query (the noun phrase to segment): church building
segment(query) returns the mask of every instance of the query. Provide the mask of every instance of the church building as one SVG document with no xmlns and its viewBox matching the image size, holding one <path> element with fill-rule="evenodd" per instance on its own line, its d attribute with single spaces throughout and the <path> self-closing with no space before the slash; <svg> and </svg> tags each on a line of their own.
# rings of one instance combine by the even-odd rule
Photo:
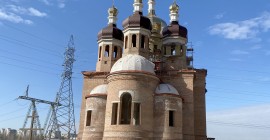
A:
<svg viewBox="0 0 270 140">
<path fill-rule="evenodd" d="M 116 26 L 118 11 L 113 5 L 108 11 L 108 25 L 98 33 L 98 56 L 96 66 L 96 71 L 86 71 L 82 72 L 84 79 L 80 117 L 80 122 L 78 140 L 185 140 L 206 140 L 206 108 L 205 104 L 206 84 L 206 79 L 207 71 L 204 69 L 197 69 L 193 67 L 193 48 L 188 47 L 188 31 L 184 26 L 180 25 L 179 18 L 179 7 L 175 1 L 169 8 L 170 12 L 170 20 L 168 24 L 156 15 L 155 10 L 155 0 L 148 0 L 148 14 L 144 15 L 142 11 L 143 7 L 143 0 L 134 0 L 133 7 L 134 7 L 133 14 L 125 19 L 122 23 L 122 30 Z"/>
</svg>

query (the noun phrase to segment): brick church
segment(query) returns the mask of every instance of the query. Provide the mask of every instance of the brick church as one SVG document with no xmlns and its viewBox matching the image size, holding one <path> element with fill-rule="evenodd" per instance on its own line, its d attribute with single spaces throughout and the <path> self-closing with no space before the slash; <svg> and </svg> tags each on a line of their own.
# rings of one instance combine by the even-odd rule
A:
<svg viewBox="0 0 270 140">
<path fill-rule="evenodd" d="M 84 80 L 80 118 L 80 125 L 79 129 L 78 140 L 133 140 L 137 139 L 148 140 L 206 140 L 206 108 L 205 104 L 206 82 L 205 78 L 207 73 L 206 69 L 197 69 L 193 67 L 193 58 L 192 54 L 193 48 L 188 48 L 188 31 L 184 26 L 180 25 L 179 18 L 179 7 L 175 1 L 169 8 L 170 12 L 170 20 L 169 25 L 155 14 L 155 0 L 148 0 L 148 14 L 144 15 L 142 11 L 143 5 L 142 0 L 134 0 L 133 8 L 134 6 L 133 14 L 125 19 L 122 23 L 122 30 L 116 26 L 118 10 L 113 6 L 108 10 L 108 25 L 98 33 L 98 55 L 96 67 L 96 71 L 83 71 Z"/>
</svg>

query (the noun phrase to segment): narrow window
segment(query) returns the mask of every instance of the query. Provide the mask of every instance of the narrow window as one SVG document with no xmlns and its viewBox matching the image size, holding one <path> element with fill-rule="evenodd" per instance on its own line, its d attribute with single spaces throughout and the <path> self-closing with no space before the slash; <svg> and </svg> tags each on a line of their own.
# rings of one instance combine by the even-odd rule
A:
<svg viewBox="0 0 270 140">
<path fill-rule="evenodd" d="M 104 55 L 105 57 L 109 57 L 109 45 L 106 45 L 105 50 L 105 54 Z"/>
<path fill-rule="evenodd" d="M 146 35 L 145 40 L 145 48 L 148 47 L 149 47 L 149 39 Z"/>
<path fill-rule="evenodd" d="M 118 103 L 113 103 L 112 108 L 112 116 L 111 125 L 116 125 L 117 124 L 117 120 L 118 108 Z"/>
<path fill-rule="evenodd" d="M 101 56 L 102 46 L 100 46 L 99 49 L 99 58 L 101 58 Z"/>
<path fill-rule="evenodd" d="M 126 36 L 125 39 L 125 50 L 127 48 L 128 40 L 128 36 Z"/>
<path fill-rule="evenodd" d="M 157 45 L 154 45 L 154 51 L 157 50 Z"/>
<path fill-rule="evenodd" d="M 181 44 L 180 48 L 180 52 L 182 55 L 183 51 L 183 46 Z"/>
<path fill-rule="evenodd" d="M 90 126 L 91 124 L 91 120 L 92 110 L 88 110 L 90 111 L 87 111 L 86 124 L 86 126 Z"/>
<path fill-rule="evenodd" d="M 140 125 L 140 111 L 141 113 L 140 107 L 140 103 L 134 103 L 134 107 L 133 120 L 133 124 L 136 125 Z"/>
<path fill-rule="evenodd" d="M 130 94 L 128 93 L 126 93 L 122 96 L 121 101 L 121 124 L 130 124 L 131 116 L 131 106 L 132 98 Z"/>
<path fill-rule="evenodd" d="M 118 51 L 116 50 L 118 50 L 116 45 L 114 48 L 114 55 L 113 53 L 114 57 L 115 59 L 117 56 Z"/>
<path fill-rule="evenodd" d="M 136 35 L 134 33 L 132 36 L 132 46 L 135 47 L 136 47 Z"/>
<path fill-rule="evenodd" d="M 175 45 L 172 45 L 171 48 L 171 55 L 175 55 L 176 53 L 175 49 Z"/>
<path fill-rule="evenodd" d="M 170 109 L 169 114 L 169 125 L 170 127 L 174 127 L 174 111 L 171 111 Z"/>
<path fill-rule="evenodd" d="M 167 49 L 168 48 L 164 47 L 164 55 L 168 54 L 167 53 Z"/>
<path fill-rule="evenodd" d="M 183 48 L 182 44 L 180 47 L 180 55 L 182 56 L 184 51 Z"/>
<path fill-rule="evenodd" d="M 141 48 L 145 48 L 145 36 L 143 34 L 141 37 Z"/>
</svg>

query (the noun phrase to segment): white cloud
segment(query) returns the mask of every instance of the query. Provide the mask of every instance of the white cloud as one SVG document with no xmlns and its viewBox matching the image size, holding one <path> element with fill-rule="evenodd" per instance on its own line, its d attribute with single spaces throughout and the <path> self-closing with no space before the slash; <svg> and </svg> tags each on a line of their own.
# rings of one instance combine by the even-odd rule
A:
<svg viewBox="0 0 270 140">
<path fill-rule="evenodd" d="M 8 5 L 7 7 L 13 12 L 18 13 L 16 14 L 27 15 L 39 17 L 43 17 L 47 16 L 47 14 L 43 12 L 41 12 L 38 10 L 32 7 L 28 8 L 26 8 L 14 5 Z"/>
<path fill-rule="evenodd" d="M 28 7 L 29 14 L 33 16 L 42 17 L 48 16 L 47 15 L 47 14 L 43 12 L 41 12 L 34 8 L 30 7 L 29 9 Z"/>
<path fill-rule="evenodd" d="M 223 18 L 225 13 L 219 13 L 221 14 L 217 14 L 215 17 L 215 19 L 222 19 Z"/>
<path fill-rule="evenodd" d="M 267 32 L 270 28 L 270 13 L 268 12 L 264 12 L 261 16 L 242 21 L 236 22 L 234 22 L 220 23 L 209 27 L 209 33 L 212 35 L 220 35 L 228 39 L 248 39 L 255 38 L 259 32 Z"/>
<path fill-rule="evenodd" d="M 28 24 L 32 24 L 34 23 L 30 20 L 24 19 L 21 17 L 13 13 L 11 13 L 7 12 L 2 9 L 0 9 L 0 20 L 3 20 L 15 23 L 22 23 L 26 24 L 30 25 Z"/>
<path fill-rule="evenodd" d="M 38 0 L 44 3 L 46 5 L 52 5 L 52 3 L 48 0 Z"/>
<path fill-rule="evenodd" d="M 270 116 L 270 104 L 266 104 L 264 105 L 259 105 L 234 109 L 210 112 L 207 113 L 208 131 L 208 135 L 217 139 L 222 140 L 228 139 L 233 140 L 238 140 L 239 138 L 245 140 L 265 140 L 269 134 L 269 128 L 270 124 L 269 120 Z"/>
<path fill-rule="evenodd" d="M 65 8 L 66 4 L 65 5 L 66 0 L 58 0 L 58 7 L 61 8 Z"/>
<path fill-rule="evenodd" d="M 249 52 L 241 50 L 233 50 L 231 53 L 231 54 L 236 55 L 246 55 L 251 54 Z"/>
</svg>

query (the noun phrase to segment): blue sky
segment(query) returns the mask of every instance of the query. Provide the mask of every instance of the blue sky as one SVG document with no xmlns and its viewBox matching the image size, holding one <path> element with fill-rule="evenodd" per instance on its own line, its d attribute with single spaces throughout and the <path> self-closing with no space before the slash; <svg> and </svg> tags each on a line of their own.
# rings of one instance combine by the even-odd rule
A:
<svg viewBox="0 0 270 140">
<path fill-rule="evenodd" d="M 189 43 L 191 41 L 195 50 L 194 59 L 194 67 L 208 69 L 207 82 L 207 114 L 208 136 L 215 137 L 220 140 L 252 139 L 263 140 L 269 135 L 270 125 L 269 121 L 270 115 L 270 97 L 269 93 L 270 75 L 270 68 L 269 64 L 270 56 L 270 4 L 268 0 L 239 0 L 235 1 L 229 0 L 185 0 L 177 2 L 180 6 L 180 23 L 188 28 L 189 34 Z M 28 84 L 30 85 L 29 95 L 34 97 L 53 101 L 60 85 L 63 59 L 63 53 L 68 42 L 70 35 L 74 35 L 76 50 L 76 61 L 74 65 L 73 85 L 76 119 L 78 123 L 82 85 L 82 71 L 95 69 L 97 54 L 97 32 L 107 25 L 107 10 L 113 3 L 108 0 L 100 0 L 96 1 L 88 0 L 0 0 L 0 96 L 0 127 L 21 128 L 29 105 L 27 101 L 13 100 L 23 94 Z M 122 29 L 122 21 L 128 16 L 132 14 L 132 0 L 127 1 L 115 1 L 115 6 L 119 9 L 118 27 Z M 168 23 L 169 19 L 169 7 L 173 0 L 157 0 L 156 13 Z M 38 110 L 43 124 L 49 106 L 38 104 Z M 147 14 L 147 6 L 144 0 L 144 14 Z"/>
</svg>

